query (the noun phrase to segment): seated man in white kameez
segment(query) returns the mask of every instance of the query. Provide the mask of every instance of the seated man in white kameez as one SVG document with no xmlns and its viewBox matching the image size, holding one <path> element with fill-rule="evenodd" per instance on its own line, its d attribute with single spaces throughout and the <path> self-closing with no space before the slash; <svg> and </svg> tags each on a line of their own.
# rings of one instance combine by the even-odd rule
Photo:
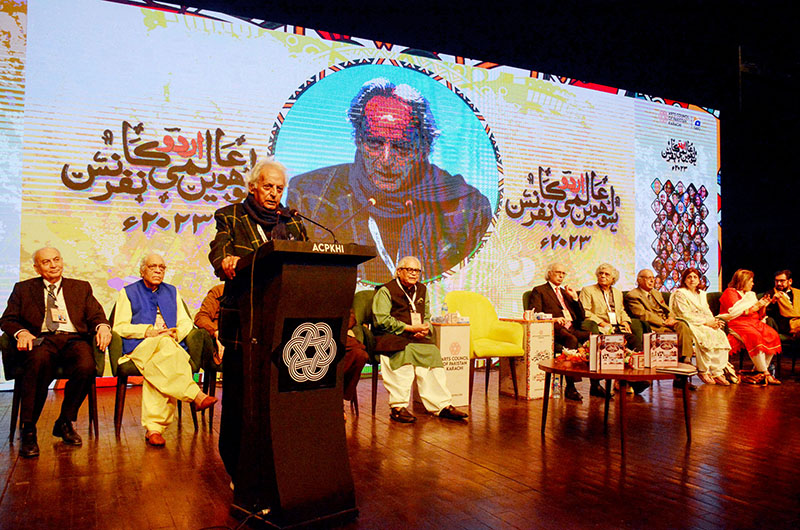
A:
<svg viewBox="0 0 800 530">
<path fill-rule="evenodd" d="M 405 257 L 399 260 L 395 278 L 378 289 L 373 300 L 373 311 L 376 330 L 376 352 L 380 354 L 384 385 L 389 393 L 390 419 L 402 423 L 413 423 L 417 418 L 409 412 L 408 408 L 412 384 L 416 378 L 419 393 L 426 410 L 444 419 L 464 422 L 467 415 L 452 406 L 440 352 L 431 339 L 430 312 L 426 287 L 420 283 L 421 268 L 419 260 L 414 257 Z"/>
<path fill-rule="evenodd" d="M 204 394 L 193 379 L 189 355 L 180 343 L 193 330 L 193 323 L 176 288 L 163 282 L 166 266 L 161 256 L 152 253 L 143 259 L 140 268 L 142 279 L 121 289 L 116 306 L 113 328 L 123 339 L 123 355 L 119 362 L 133 362 L 144 377 L 142 396 L 142 424 L 146 430 L 145 438 L 148 444 L 155 446 L 166 445 L 162 433 L 174 420 L 177 400 L 194 402 L 198 411 L 213 406 L 217 399 Z"/>
</svg>

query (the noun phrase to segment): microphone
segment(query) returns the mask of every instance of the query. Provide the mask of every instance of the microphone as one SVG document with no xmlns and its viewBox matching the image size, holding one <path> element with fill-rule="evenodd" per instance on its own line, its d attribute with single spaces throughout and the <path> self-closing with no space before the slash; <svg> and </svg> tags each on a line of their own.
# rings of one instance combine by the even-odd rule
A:
<svg viewBox="0 0 800 530">
<path fill-rule="evenodd" d="M 311 223 L 321 228 L 331 234 L 333 238 L 333 244 L 338 244 L 339 243 L 333 231 L 321 224 L 310 218 L 303 215 L 296 209 L 292 208 L 288 209 L 289 217 L 298 217 Z"/>
<path fill-rule="evenodd" d="M 420 237 L 420 232 L 416 217 L 416 209 L 414 203 L 410 197 L 404 202 L 404 206 L 408 209 L 412 223 L 412 226 L 414 230 L 415 237 Z"/>
<path fill-rule="evenodd" d="M 334 227 L 334 230 L 337 230 L 363 212 L 363 207 L 362 209 L 358 209 L 349 216 L 347 217 L 341 222 Z M 374 207 L 377 202 L 375 198 L 371 197 L 367 201 L 370 205 Z"/>
<path fill-rule="evenodd" d="M 414 202 L 410 197 L 404 203 L 404 205 L 407 209 L 409 213 L 413 230 L 413 235 L 412 244 L 416 255 L 421 255 L 420 247 L 419 242 L 421 238 L 421 231 L 419 226 L 417 222 L 416 213 L 417 213 Z"/>
</svg>

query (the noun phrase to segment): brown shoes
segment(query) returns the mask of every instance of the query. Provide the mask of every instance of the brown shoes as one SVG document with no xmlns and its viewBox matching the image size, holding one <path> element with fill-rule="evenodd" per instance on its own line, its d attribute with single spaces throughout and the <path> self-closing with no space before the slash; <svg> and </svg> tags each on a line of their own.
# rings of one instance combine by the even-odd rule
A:
<svg viewBox="0 0 800 530">
<path fill-rule="evenodd" d="M 21 446 L 18 454 L 24 458 L 34 458 L 39 456 L 40 450 L 37 441 L 37 432 L 35 427 L 23 429 L 21 435 Z"/>
<path fill-rule="evenodd" d="M 147 432 L 145 436 L 147 444 L 156 447 L 161 447 L 165 446 L 165 440 L 160 432 L 151 431 Z"/>
<path fill-rule="evenodd" d="M 453 406 L 449 405 L 440 411 L 438 415 L 440 418 L 454 421 L 458 421 L 463 422 L 469 416 L 465 413 L 460 411 Z"/>
<path fill-rule="evenodd" d="M 581 394 L 577 390 L 574 386 L 568 386 L 564 393 L 566 399 L 579 402 L 583 399 Z"/>
<path fill-rule="evenodd" d="M 417 419 L 414 415 L 410 413 L 406 407 L 392 407 L 390 414 L 390 419 L 397 422 L 402 423 L 414 423 Z"/>
</svg>

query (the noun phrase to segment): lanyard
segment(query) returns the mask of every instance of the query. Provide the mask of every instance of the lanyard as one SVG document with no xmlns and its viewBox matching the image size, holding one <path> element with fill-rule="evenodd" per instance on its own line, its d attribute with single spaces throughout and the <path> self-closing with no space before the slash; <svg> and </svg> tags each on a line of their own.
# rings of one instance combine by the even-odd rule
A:
<svg viewBox="0 0 800 530">
<path fill-rule="evenodd" d="M 602 291 L 603 293 L 604 299 L 607 305 L 609 312 L 614 312 L 615 310 L 614 302 L 613 297 L 613 292 L 610 288 L 608 292 L 604 291 Z"/>
<path fill-rule="evenodd" d="M 413 296 L 410 297 L 398 279 L 396 279 L 397 284 L 401 289 L 403 293 L 406 297 L 410 304 L 413 312 L 417 312 L 416 306 L 414 300 L 416 297 L 417 286 L 414 284 L 414 289 Z"/>
<path fill-rule="evenodd" d="M 58 286 L 57 290 L 54 290 L 53 295 L 54 300 L 57 300 L 58 296 L 61 292 L 63 287 L 63 282 L 60 282 Z M 50 297 L 50 291 L 49 286 L 45 286 L 46 295 Z M 48 284 L 53 286 L 56 284 Z"/>
</svg>

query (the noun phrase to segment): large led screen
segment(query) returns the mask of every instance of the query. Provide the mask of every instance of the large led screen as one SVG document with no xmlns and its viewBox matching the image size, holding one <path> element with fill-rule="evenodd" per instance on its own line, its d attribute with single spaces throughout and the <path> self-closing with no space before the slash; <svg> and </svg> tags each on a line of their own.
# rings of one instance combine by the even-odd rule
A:
<svg viewBox="0 0 800 530">
<path fill-rule="evenodd" d="M 710 289 L 719 289 L 719 120 L 716 111 L 627 91 L 450 55 L 414 52 L 404 46 L 236 18 L 221 13 L 179 14 L 172 4 L 88 0 L 27 2 L 2 0 L 2 126 L 0 130 L 0 232 L 0 303 L 4 304 L 15 281 L 32 276 L 31 256 L 40 246 L 55 245 L 63 252 L 67 275 L 91 280 L 102 303 L 109 309 L 119 289 L 137 276 L 139 258 L 150 252 L 162 253 L 168 265 L 167 277 L 196 308 L 215 280 L 207 258 L 215 210 L 245 198 L 247 172 L 256 160 L 271 155 L 288 167 L 290 178 L 283 203 L 330 229 L 339 241 L 375 245 L 379 256 L 359 269 L 360 289 L 389 281 L 399 258 L 409 253 L 420 257 L 436 312 L 447 290 L 473 290 L 489 296 L 501 316 L 520 316 L 523 292 L 542 282 L 546 266 L 555 259 L 567 265 L 567 283 L 578 288 L 594 281 L 594 269 L 605 261 L 620 269 L 619 288 L 632 288 L 638 268 L 654 269 L 661 289 L 672 290 L 683 268 L 698 267 Z M 313 239 L 331 242 L 331 233 L 306 222 Z"/>
</svg>

